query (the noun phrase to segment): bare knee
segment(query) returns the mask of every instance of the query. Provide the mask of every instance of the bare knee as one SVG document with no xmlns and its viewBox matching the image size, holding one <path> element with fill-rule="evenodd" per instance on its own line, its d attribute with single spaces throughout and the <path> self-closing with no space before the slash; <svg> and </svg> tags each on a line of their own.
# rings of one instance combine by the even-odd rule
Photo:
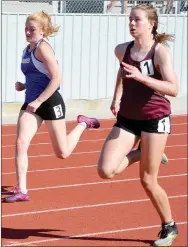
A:
<svg viewBox="0 0 188 247">
<path fill-rule="evenodd" d="M 59 152 L 61 151 L 57 152 L 56 150 L 55 154 L 57 158 L 64 159 L 68 158 L 70 156 L 70 152 L 66 151 L 68 152 Z"/>
<path fill-rule="evenodd" d="M 106 167 L 106 169 L 99 166 L 98 165 L 98 169 L 97 172 L 98 170 L 98 175 L 103 179 L 110 179 L 114 177 L 116 175 L 115 172 L 110 169 L 107 169 Z"/>
<path fill-rule="evenodd" d="M 154 177 L 150 175 L 145 176 L 141 177 L 141 183 L 143 187 L 147 192 L 151 192 L 152 193 L 155 189 L 158 183 L 157 184 L 157 179 Z"/>
</svg>

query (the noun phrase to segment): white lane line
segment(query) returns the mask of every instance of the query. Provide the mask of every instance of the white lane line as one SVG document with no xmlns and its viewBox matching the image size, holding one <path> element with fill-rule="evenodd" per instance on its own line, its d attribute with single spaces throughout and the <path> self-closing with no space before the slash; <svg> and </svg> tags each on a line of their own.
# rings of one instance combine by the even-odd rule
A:
<svg viewBox="0 0 188 247">
<path fill-rule="evenodd" d="M 92 168 L 98 166 L 96 165 L 83 165 L 79 166 L 68 166 L 53 168 L 43 169 L 33 170 L 29 170 L 27 171 L 28 173 L 41 172 L 55 171 L 62 170 L 80 169 L 87 168 Z M 179 158 L 175 159 L 167 159 L 170 161 L 182 160 L 186 160 L 188 158 Z M 2 175 L 7 175 L 16 174 L 16 172 L 6 172 L 2 173 Z M 139 162 L 134 162 L 137 163 Z"/>
<path fill-rule="evenodd" d="M 74 184 L 63 185 L 57 186 L 45 187 L 29 189 L 29 191 L 34 191 L 50 189 L 63 188 L 78 187 L 82 186 L 95 185 L 103 184 L 116 183 L 124 182 L 135 181 L 140 180 L 140 178 L 130 178 L 130 179 L 114 180 L 109 181 L 93 182 L 88 183 Z M 182 173 L 184 174 L 176 174 L 160 176 L 158 177 L 159 179 L 163 178 L 178 177 L 187 176 L 188 174 L 186 173 Z"/>
<path fill-rule="evenodd" d="M 42 157 L 47 157 L 51 156 L 49 157 L 54 156 L 55 157 L 54 153 L 50 154 L 45 154 L 39 155 L 41 154 L 37 155 L 33 155 L 27 157 L 29 158 L 33 158 Z M 87 152 L 74 152 L 70 155 L 76 155 L 87 154 L 98 153 L 101 151 L 89 151 Z M 9 157 L 5 158 L 2 158 L 2 160 L 6 160 L 15 159 L 15 157 Z"/>
<path fill-rule="evenodd" d="M 99 153 L 102 151 L 100 150 L 96 150 L 94 151 L 77 152 L 74 152 L 70 155 L 77 155 L 88 154 Z M 29 155 L 28 158 L 32 158 L 45 157 L 49 157 L 54 156 L 55 158 L 55 154 L 53 153 L 49 154 L 43 154 L 33 155 Z M 2 160 L 6 160 L 15 159 L 15 157 L 6 157 L 2 158 Z M 171 146 L 172 149 L 174 146 Z M 183 146 L 182 144 L 181 146 Z"/>
<path fill-rule="evenodd" d="M 60 237 L 58 236 L 55 238 L 39 240 L 26 242 L 22 242 L 13 244 L 3 245 L 4 246 L 21 246 L 35 244 L 51 242 L 58 241 L 65 239 L 68 239 L 85 238 L 83 237 L 87 238 L 89 237 L 102 235 L 118 233 L 123 232 L 133 231 L 149 229 L 162 227 L 160 226 L 162 225 L 150 225 L 148 226 L 142 226 L 131 228 L 119 229 L 113 230 L 109 230 L 101 232 L 95 232 L 82 234 L 78 235 L 68 236 L 64 236 Z M 187 221 L 183 222 L 176 222 L 177 225 L 183 225 L 187 224 Z"/>
<path fill-rule="evenodd" d="M 179 118 L 183 117 L 188 116 L 188 114 L 171 114 L 171 118 Z M 113 121 L 117 120 L 116 119 L 113 115 L 112 117 L 106 118 L 102 119 L 104 118 L 97 118 L 101 121 L 110 121 L 108 120 Z M 76 119 L 74 120 L 68 120 L 67 119 L 66 124 L 72 123 L 76 123 Z M 8 126 L 6 127 L 12 126 L 16 126 L 16 124 L 3 124 L 3 126 Z"/>
<path fill-rule="evenodd" d="M 171 117 L 174 118 L 174 117 L 177 118 L 181 118 L 181 116 L 188 116 L 187 112 L 186 114 L 172 114 Z"/>
<path fill-rule="evenodd" d="M 100 207 L 116 205 L 124 204 L 137 203 L 150 201 L 149 197 L 148 199 L 147 197 L 146 199 L 132 200 L 121 201 L 105 203 L 94 204 L 86 205 L 71 207 L 63 208 L 59 208 L 44 210 L 33 211 L 20 213 L 10 214 L 2 215 L 2 218 L 13 217 L 18 216 L 22 216 L 34 214 L 47 213 L 63 211 L 75 210 L 89 208 Z M 178 195 L 174 196 L 168 196 L 169 199 L 181 198 L 188 197 L 188 195 Z"/>
<path fill-rule="evenodd" d="M 55 189 L 64 188 L 79 187 L 83 186 L 98 185 L 104 184 L 119 183 L 124 182 L 137 181 L 141 179 L 139 178 L 128 178 L 130 179 L 113 180 L 102 181 L 96 182 L 83 183 L 75 184 L 70 184 L 55 186 L 43 187 L 27 189 L 30 191 L 35 191 L 44 190 Z M 188 175 L 187 173 L 184 173 L 180 174 L 175 174 L 159 176 L 158 178 L 161 179 L 166 178 L 179 177 L 183 177 Z"/>
<path fill-rule="evenodd" d="M 111 130 L 113 126 L 109 128 L 102 128 L 89 130 L 92 131 L 98 131 L 96 132 L 106 130 Z M 175 126 L 188 125 L 188 123 L 186 122 L 182 123 L 173 124 L 170 126 Z M 17 134 L 15 133 L 11 134 L 2 134 L 2 137 L 10 136 L 14 136 Z M 41 134 L 46 134 L 49 132 L 47 131 L 40 131 L 42 132 L 38 131 L 36 134 L 36 135 Z M 69 131 L 68 132 L 69 134 Z"/>
<path fill-rule="evenodd" d="M 90 142 L 90 143 L 92 142 L 96 143 L 95 142 L 105 141 L 105 138 L 103 138 L 101 139 L 86 140 L 80 140 L 79 143 Z M 51 142 L 44 142 L 40 143 L 31 143 L 30 146 L 43 145 L 52 145 Z M 0 147 L 4 148 L 15 147 L 15 144 L 10 144 L 12 145 L 3 145 Z M 182 144 L 184 145 L 177 145 L 165 146 L 168 147 L 174 147 L 183 146 L 187 146 L 187 144 Z"/>
<path fill-rule="evenodd" d="M 186 133 L 180 133 L 170 134 L 168 138 L 171 136 L 176 136 L 187 135 L 187 131 Z"/>
<path fill-rule="evenodd" d="M 87 131 L 92 131 L 97 132 L 106 130 L 110 130 L 113 128 L 102 128 L 98 129 L 92 129 Z M 46 131 L 40 131 L 42 132 L 39 131 L 35 134 L 38 135 L 43 134 L 47 134 L 50 132 Z M 16 136 L 16 133 L 12 133 L 14 134 L 3 134 L 2 137 L 12 136 Z M 68 134 L 70 131 L 67 131 Z"/>
<path fill-rule="evenodd" d="M 64 170 L 79 169 L 88 168 L 92 168 L 98 166 L 96 165 L 84 165 L 86 166 L 80 165 L 82 166 L 73 166 L 67 167 L 53 168 L 47 169 L 33 170 L 29 170 L 27 171 L 28 173 L 39 172 L 51 171 Z M 17 173 L 15 172 L 10 172 L 6 173 L 2 173 L 2 175 L 9 175 Z"/>
<path fill-rule="evenodd" d="M 85 142 L 89 143 L 87 142 L 94 142 L 103 141 L 106 139 L 102 138 L 104 139 L 94 139 L 90 140 L 92 139 L 86 140 L 80 140 L 79 143 Z M 31 143 L 30 146 L 37 145 L 48 145 L 52 143 L 50 142 L 45 142 L 43 143 Z M 5 148 L 10 147 L 14 147 L 15 145 L 16 144 L 12 144 L 10 145 L 3 145 L 0 147 L 7 147 Z"/>
<path fill-rule="evenodd" d="M 109 121 L 114 120 L 114 122 L 116 118 L 114 117 L 110 117 L 112 118 L 108 118 L 104 119 L 106 118 L 103 119 L 97 118 L 101 121 L 107 121 L 111 120 Z M 175 118 L 173 117 L 177 118 L 175 117 L 181 118 L 182 115 L 183 117 L 187 115 L 186 114 L 182 114 L 180 115 L 171 115 L 171 118 Z M 76 120 L 67 120 L 66 123 L 67 126 L 69 123 L 75 123 L 76 124 L 77 123 Z M 16 124 L 3 124 L 2 126 L 8 127 L 12 126 L 16 126 Z M 43 122 L 42 125 L 45 125 Z"/>
</svg>

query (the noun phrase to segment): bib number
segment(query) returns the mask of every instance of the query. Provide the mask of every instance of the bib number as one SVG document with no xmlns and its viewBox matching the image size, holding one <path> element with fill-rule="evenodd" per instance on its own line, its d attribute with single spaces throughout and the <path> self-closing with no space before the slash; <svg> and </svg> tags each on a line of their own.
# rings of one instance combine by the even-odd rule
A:
<svg viewBox="0 0 188 247">
<path fill-rule="evenodd" d="M 61 104 L 58 105 L 53 107 L 56 118 L 59 118 L 63 116 L 63 112 Z"/>
<path fill-rule="evenodd" d="M 169 117 L 166 117 L 164 118 L 160 120 L 159 119 L 158 126 L 158 133 L 170 133 L 170 121 Z"/>
<path fill-rule="evenodd" d="M 140 63 L 140 66 L 142 74 L 147 75 L 154 75 L 154 70 L 153 63 L 151 59 L 143 61 Z"/>
</svg>

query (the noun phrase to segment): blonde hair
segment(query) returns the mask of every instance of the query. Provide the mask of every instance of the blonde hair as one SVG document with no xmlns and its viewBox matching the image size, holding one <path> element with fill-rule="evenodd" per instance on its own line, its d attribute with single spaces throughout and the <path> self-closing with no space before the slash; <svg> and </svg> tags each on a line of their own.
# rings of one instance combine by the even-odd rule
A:
<svg viewBox="0 0 188 247">
<path fill-rule="evenodd" d="M 168 41 L 173 41 L 174 39 L 174 35 L 169 34 L 165 33 L 159 33 L 157 32 L 158 24 L 158 15 L 156 10 L 152 5 L 148 4 L 149 5 L 139 4 L 132 8 L 133 9 L 131 10 L 138 9 L 142 10 L 146 12 L 148 17 L 148 20 L 154 22 L 154 24 L 152 32 L 154 39 L 157 43 L 161 43 L 167 46 L 168 46 L 167 40 Z"/>
<path fill-rule="evenodd" d="M 52 24 L 51 19 L 51 18 L 48 13 L 47 13 L 43 11 L 39 12 L 36 12 L 32 14 L 26 19 L 26 23 L 30 21 L 35 21 L 39 22 L 40 25 L 44 32 L 44 37 L 47 38 L 50 36 L 51 36 L 55 35 L 58 31 L 59 30 L 59 26 L 56 26 Z"/>
</svg>

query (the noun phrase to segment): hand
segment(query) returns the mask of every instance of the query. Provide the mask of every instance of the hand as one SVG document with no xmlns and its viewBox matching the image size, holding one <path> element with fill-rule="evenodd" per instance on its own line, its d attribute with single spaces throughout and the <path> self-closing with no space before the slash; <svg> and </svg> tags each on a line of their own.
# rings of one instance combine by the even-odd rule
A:
<svg viewBox="0 0 188 247">
<path fill-rule="evenodd" d="M 25 84 L 22 83 L 18 81 L 15 83 L 15 87 L 16 91 L 21 91 L 25 90 Z"/>
<path fill-rule="evenodd" d="M 27 109 L 26 107 L 26 111 L 33 113 L 36 112 L 36 111 L 39 107 L 41 104 L 41 102 L 36 99 L 37 100 L 35 100 L 28 104 Z"/>
<path fill-rule="evenodd" d="M 110 109 L 112 113 L 116 118 L 117 116 L 117 114 L 119 110 L 119 102 L 115 101 L 114 99 L 111 104 Z"/>
<path fill-rule="evenodd" d="M 142 81 L 143 79 L 143 75 L 137 67 L 130 65 L 126 63 L 122 62 L 123 68 L 127 73 L 126 74 L 126 78 L 132 78 L 138 81 Z"/>
</svg>

